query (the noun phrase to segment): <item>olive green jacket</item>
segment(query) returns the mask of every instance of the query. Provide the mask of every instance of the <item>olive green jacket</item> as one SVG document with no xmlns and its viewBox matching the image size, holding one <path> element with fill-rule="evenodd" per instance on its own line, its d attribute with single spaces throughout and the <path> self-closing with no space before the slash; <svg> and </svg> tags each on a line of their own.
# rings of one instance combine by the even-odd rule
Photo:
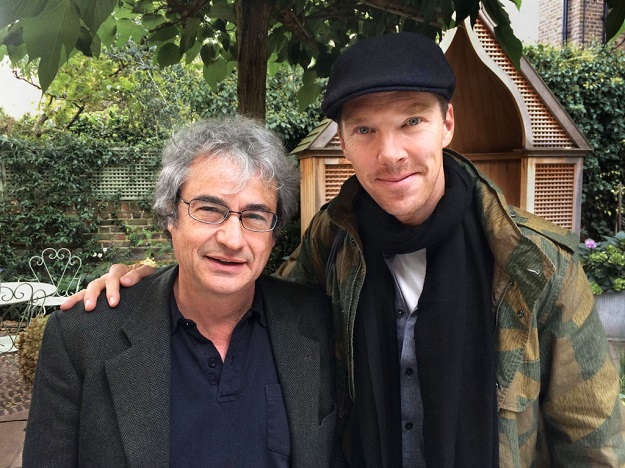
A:
<svg viewBox="0 0 625 468">
<path fill-rule="evenodd" d="M 496 380 L 499 421 L 500 465 L 504 467 L 548 467 L 625 466 L 625 444 L 617 372 L 609 356 L 607 340 L 595 309 L 591 291 L 576 254 L 578 239 L 574 234 L 527 212 L 508 206 L 501 191 L 459 154 L 445 150 L 459 161 L 476 182 L 475 195 L 481 207 L 481 221 L 494 257 L 492 311 L 496 318 Z M 283 277 L 324 288 L 333 301 L 338 367 L 340 374 L 339 401 L 343 401 L 341 410 L 345 413 L 358 390 L 353 387 L 353 330 L 358 301 L 366 270 L 353 204 L 359 188 L 353 177 L 345 182 L 339 194 L 314 217 L 299 246 L 277 273 Z"/>
</svg>

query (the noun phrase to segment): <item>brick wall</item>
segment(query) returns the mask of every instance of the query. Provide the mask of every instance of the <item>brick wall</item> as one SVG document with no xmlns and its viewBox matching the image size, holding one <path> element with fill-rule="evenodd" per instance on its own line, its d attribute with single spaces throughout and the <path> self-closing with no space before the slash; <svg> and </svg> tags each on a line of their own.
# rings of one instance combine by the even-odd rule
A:
<svg viewBox="0 0 625 468">
<path fill-rule="evenodd" d="M 604 39 L 604 2 L 601 0 L 569 0 L 568 39 L 568 43 L 583 46 L 596 42 L 602 43 Z"/>
<path fill-rule="evenodd" d="M 539 7 L 539 42 L 555 45 L 560 45 L 562 42 L 563 0 L 540 0 Z"/>
<path fill-rule="evenodd" d="M 604 0 L 568 0 L 568 10 L 566 40 L 563 41 L 563 20 L 564 0 L 539 0 L 539 42 L 546 43 L 558 46 L 566 43 L 583 47 L 592 43 L 603 43 L 604 37 Z"/>
<path fill-rule="evenodd" d="M 101 220 L 98 225 L 98 232 L 96 236 L 102 247 L 124 249 L 129 249 L 130 259 L 140 260 L 152 253 L 158 261 L 168 261 L 173 259 L 168 240 L 151 212 L 143 208 L 140 203 L 131 201 L 121 201 L 107 203 L 99 213 Z"/>
</svg>

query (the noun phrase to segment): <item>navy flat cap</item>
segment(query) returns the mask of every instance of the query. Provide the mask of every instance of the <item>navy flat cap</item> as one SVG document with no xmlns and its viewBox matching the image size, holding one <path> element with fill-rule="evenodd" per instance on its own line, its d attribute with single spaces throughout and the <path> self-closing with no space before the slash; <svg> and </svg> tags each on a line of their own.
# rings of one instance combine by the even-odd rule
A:
<svg viewBox="0 0 625 468">
<path fill-rule="evenodd" d="M 332 67 L 325 96 L 321 108 L 327 117 L 334 119 L 338 116 L 341 106 L 350 99 L 367 94 L 394 91 L 405 91 L 428 92 L 444 96 L 445 100 L 450 100 L 453 94 L 456 81 L 455 76 L 440 47 L 433 41 L 419 34 L 403 32 L 368 38 L 360 41 L 348 48 L 341 54 Z"/>
</svg>

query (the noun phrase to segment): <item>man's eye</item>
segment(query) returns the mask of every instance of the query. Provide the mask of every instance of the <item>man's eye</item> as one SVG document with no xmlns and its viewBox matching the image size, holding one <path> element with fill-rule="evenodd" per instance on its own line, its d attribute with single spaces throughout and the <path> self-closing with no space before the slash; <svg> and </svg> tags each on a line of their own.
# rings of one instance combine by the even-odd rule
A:
<svg viewBox="0 0 625 468">
<path fill-rule="evenodd" d="M 196 210 L 208 213 L 221 213 L 221 210 L 218 208 L 214 206 L 206 205 L 202 206 L 200 206 L 196 207 Z"/>
<path fill-rule="evenodd" d="M 250 220 L 257 221 L 265 221 L 270 218 L 270 214 L 263 212 L 248 211 L 244 211 L 243 213 L 243 217 Z"/>
<path fill-rule="evenodd" d="M 407 120 L 407 125 L 412 126 L 418 125 L 421 121 L 421 119 L 416 117 L 414 117 Z"/>
<path fill-rule="evenodd" d="M 359 127 L 356 129 L 356 133 L 364 135 L 370 133 L 370 128 L 366 127 Z"/>
</svg>

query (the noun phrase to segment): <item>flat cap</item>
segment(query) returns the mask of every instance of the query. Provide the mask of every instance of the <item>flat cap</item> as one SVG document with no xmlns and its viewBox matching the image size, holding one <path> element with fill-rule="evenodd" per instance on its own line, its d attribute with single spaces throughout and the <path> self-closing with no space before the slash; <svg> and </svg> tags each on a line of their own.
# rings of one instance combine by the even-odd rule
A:
<svg viewBox="0 0 625 468">
<path fill-rule="evenodd" d="M 394 91 L 407 91 L 426 92 L 442 95 L 446 100 L 450 100 L 454 91 L 456 79 L 452 69 L 447 61 L 441 48 L 433 41 L 421 35 L 413 33 L 401 32 L 364 39 L 349 47 L 341 54 L 332 67 L 324 99 L 321 107 L 326 116 L 332 119 L 336 119 L 342 105 L 350 99 L 367 94 Z"/>
</svg>

